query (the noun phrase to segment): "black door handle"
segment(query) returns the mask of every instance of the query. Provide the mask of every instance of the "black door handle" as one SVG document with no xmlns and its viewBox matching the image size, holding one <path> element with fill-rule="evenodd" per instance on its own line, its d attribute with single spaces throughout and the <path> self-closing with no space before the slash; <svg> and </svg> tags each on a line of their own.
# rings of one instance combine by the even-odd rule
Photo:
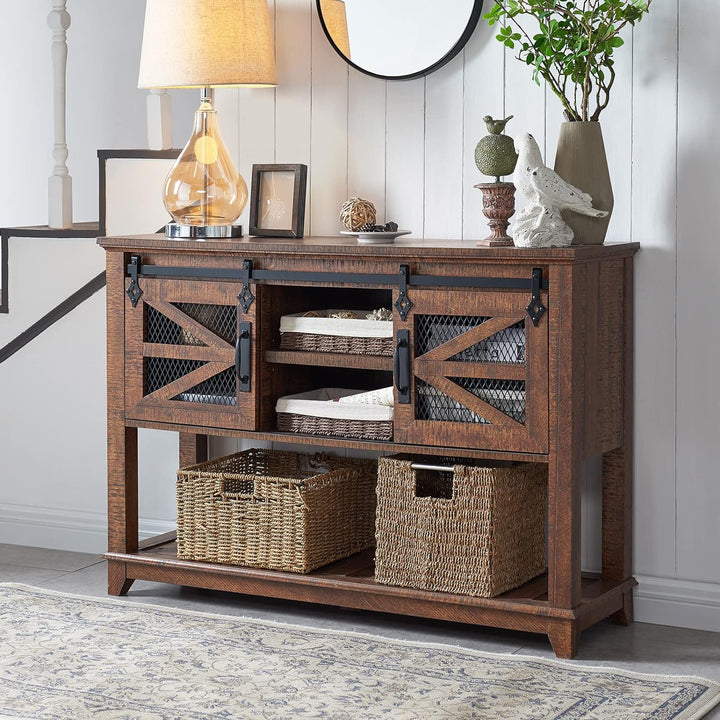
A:
<svg viewBox="0 0 720 720">
<path fill-rule="evenodd" d="M 238 380 L 238 390 L 242 392 L 250 392 L 251 388 L 251 342 L 252 338 L 250 322 L 240 322 L 235 351 L 235 367 Z"/>
<path fill-rule="evenodd" d="M 396 337 L 396 346 L 394 356 L 394 381 L 398 395 L 398 403 L 403 404 L 408 404 L 411 402 L 410 397 L 410 347 L 409 330 L 398 330 Z"/>
</svg>

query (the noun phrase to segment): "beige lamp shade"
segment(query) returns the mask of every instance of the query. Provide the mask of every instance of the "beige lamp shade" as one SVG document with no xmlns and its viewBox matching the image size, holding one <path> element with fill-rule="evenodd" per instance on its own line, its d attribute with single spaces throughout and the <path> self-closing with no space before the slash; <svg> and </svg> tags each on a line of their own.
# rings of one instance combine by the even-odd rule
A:
<svg viewBox="0 0 720 720">
<path fill-rule="evenodd" d="M 347 59 L 351 59 L 347 20 L 346 8 L 344 0 L 320 0 L 323 21 L 324 21 L 329 35 L 338 49 Z"/>
<path fill-rule="evenodd" d="M 264 87 L 277 85 L 273 39 L 268 9 L 267 0 L 147 0 L 138 84 L 138 88 L 165 88 L 219 86 L 245 86 Z"/>
</svg>

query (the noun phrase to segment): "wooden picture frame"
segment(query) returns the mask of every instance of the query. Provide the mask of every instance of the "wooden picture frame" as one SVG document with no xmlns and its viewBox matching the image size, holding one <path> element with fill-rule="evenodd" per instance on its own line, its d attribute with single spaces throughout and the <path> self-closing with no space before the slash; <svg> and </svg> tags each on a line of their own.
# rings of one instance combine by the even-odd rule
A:
<svg viewBox="0 0 720 720">
<path fill-rule="evenodd" d="M 253 236 L 302 238 L 304 233 L 304 223 L 307 177 L 307 166 L 303 164 L 257 164 L 252 166 L 249 225 L 249 234 Z"/>
</svg>

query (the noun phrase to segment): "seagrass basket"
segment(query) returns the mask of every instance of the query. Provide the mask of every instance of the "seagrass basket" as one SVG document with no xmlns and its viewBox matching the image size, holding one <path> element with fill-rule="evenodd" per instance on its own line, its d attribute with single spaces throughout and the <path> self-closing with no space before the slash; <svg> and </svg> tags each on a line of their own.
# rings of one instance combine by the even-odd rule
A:
<svg viewBox="0 0 720 720">
<path fill-rule="evenodd" d="M 280 318 L 280 349 L 301 351 L 392 356 L 395 348 L 392 326 L 392 320 L 377 320 L 368 317 L 368 311 L 323 309 L 285 315 Z"/>
<path fill-rule="evenodd" d="M 345 337 L 341 336 L 286 332 L 281 335 L 280 342 L 281 349 L 333 353 L 392 356 L 395 346 L 393 338 Z"/>
<path fill-rule="evenodd" d="M 375 440 L 391 440 L 393 436 L 393 408 L 391 404 L 379 404 L 368 402 L 343 402 L 351 399 L 355 395 L 360 395 L 360 391 L 337 388 L 322 388 L 317 390 L 285 396 L 278 399 L 276 406 L 278 431 L 284 432 Z M 386 388 L 390 391 L 392 399 L 392 388 Z"/>
<path fill-rule="evenodd" d="M 376 461 L 339 458 L 322 455 L 309 456 L 288 452 L 259 449 L 251 449 L 182 469 L 177 472 L 177 546 L 178 558 L 304 573 L 372 546 L 374 542 L 375 487 L 377 478 Z"/>
<path fill-rule="evenodd" d="M 291 413 L 277 413 L 277 426 L 279 431 L 296 433 L 337 437 L 347 437 L 367 440 L 384 441 L 391 440 L 393 435 L 393 421 L 374 421 L 343 419 L 309 416 Z"/>
<path fill-rule="evenodd" d="M 414 469 L 413 459 L 402 456 L 379 459 L 377 494 L 375 579 L 379 583 L 485 597 L 495 596 L 523 584 L 544 571 L 546 566 L 545 529 L 547 494 L 547 465 L 526 463 L 502 467 L 475 466 L 444 461 L 442 465 L 452 465 L 452 473 Z"/>
</svg>

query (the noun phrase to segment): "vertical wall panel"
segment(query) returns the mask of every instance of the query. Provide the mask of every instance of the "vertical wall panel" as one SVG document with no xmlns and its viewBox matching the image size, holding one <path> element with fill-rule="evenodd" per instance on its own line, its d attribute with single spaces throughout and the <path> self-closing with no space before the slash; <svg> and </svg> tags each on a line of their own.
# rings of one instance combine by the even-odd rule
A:
<svg viewBox="0 0 720 720">
<path fill-rule="evenodd" d="M 504 97 L 503 76 L 504 54 L 503 47 L 494 37 L 497 31 L 481 20 L 473 36 L 465 47 L 464 80 L 464 133 L 463 166 L 463 237 L 476 240 L 487 237 L 490 233 L 487 220 L 482 213 L 482 192 L 473 186 L 478 183 L 493 182 L 494 178 L 482 175 L 475 165 L 474 156 L 475 147 L 480 139 L 488 133 L 482 117 L 489 115 L 496 119 L 504 117 Z M 508 134 L 512 135 L 514 120 L 508 124 Z M 508 181 L 512 178 L 500 178 Z"/>
<path fill-rule="evenodd" d="M 720 107 L 716 76 L 720 63 L 720 48 L 714 38 L 698 29 L 714 27 L 720 22 L 720 8 L 715 0 L 685 0 L 680 4 L 678 155 L 677 335 L 677 573 L 681 578 L 720 582 L 720 525 L 717 521 L 720 504 L 720 488 L 718 464 L 718 443 L 720 423 L 720 386 L 717 367 L 720 354 L 720 335 L 717 318 L 717 295 L 720 272 L 720 250 L 717 219 L 720 153 L 716 130 Z M 657 105 L 658 114 L 665 114 L 666 108 Z"/>
<path fill-rule="evenodd" d="M 632 142 L 633 50 L 633 35 L 628 31 L 622 34 L 626 44 L 614 52 L 616 77 L 611 93 L 609 106 L 602 112 L 600 118 L 614 197 L 614 207 L 605 242 L 627 242 L 630 238 L 632 204 L 631 200 L 632 168 Z M 642 23 L 639 27 L 638 34 L 645 35 L 649 33 Z"/>
<path fill-rule="evenodd" d="M 546 120 L 545 143 L 546 152 L 545 159 L 546 163 L 549 167 L 553 167 L 554 163 L 560 131 L 562 124 L 565 120 L 564 111 L 561 102 L 546 83 L 544 89 L 546 109 Z"/>
<path fill-rule="evenodd" d="M 317 13 L 313 11 L 312 30 L 312 97 L 310 185 L 311 189 L 310 226 L 313 235 L 337 235 L 339 211 L 342 203 L 347 197 L 347 152 L 348 66 L 331 47 L 322 30 Z"/>
<path fill-rule="evenodd" d="M 544 158 L 545 156 L 545 93 L 544 84 L 540 87 L 533 81 L 531 69 L 517 59 L 509 48 L 505 53 L 505 115 L 513 115 L 512 125 L 514 134 L 527 132 L 531 133 L 537 141 Z"/>
<path fill-rule="evenodd" d="M 271 88 L 254 89 L 242 88 L 238 90 L 239 102 L 238 145 L 239 149 L 238 170 L 246 181 L 249 193 L 251 188 L 252 164 L 275 163 L 275 90 Z M 247 229 L 249 216 L 249 201 L 241 217 L 242 223 Z"/>
<path fill-rule="evenodd" d="M 276 91 L 275 128 L 276 138 L 275 161 L 279 163 L 302 163 L 308 165 L 311 174 L 311 136 L 312 32 L 312 16 L 315 4 L 310 0 L 276 0 L 276 20 L 275 24 L 278 85 Z M 309 234 L 310 220 L 310 195 L 308 178 L 308 189 L 306 201 L 305 234 Z"/>
<path fill-rule="evenodd" d="M 531 133 L 537 141 L 546 164 L 552 166 L 554 157 L 554 149 L 551 159 L 547 158 L 545 147 L 545 86 L 539 86 L 533 81 L 531 69 L 516 59 L 512 50 L 505 50 L 505 115 L 513 115 L 511 135 L 516 136 L 521 133 Z M 516 193 L 516 215 L 526 204 L 525 199 Z M 509 232 L 512 236 L 512 224 Z"/>
<path fill-rule="evenodd" d="M 383 223 L 390 219 L 386 217 L 385 200 L 386 130 L 386 81 L 363 74 L 351 68 L 349 74 L 348 141 L 348 197 L 358 196 L 373 202 L 376 208 L 378 222 Z"/>
<path fill-rule="evenodd" d="M 632 240 L 642 243 L 635 264 L 635 489 L 635 571 L 640 574 L 673 576 L 675 572 L 675 338 L 676 177 L 676 50 L 677 8 L 675 2 L 653 3 L 651 11 L 635 29 L 633 48 L 634 59 L 632 189 Z M 605 142 L 612 142 L 612 134 Z"/>
<path fill-rule="evenodd" d="M 463 68 L 464 54 L 462 53 L 448 64 L 426 78 L 425 174 L 425 238 L 460 238 L 462 234 L 463 168 Z"/>
<path fill-rule="evenodd" d="M 422 237 L 424 231 L 425 135 L 425 79 L 387 82 L 386 122 L 387 134 L 386 159 L 386 216 L 399 224 L 400 228 L 410 230 L 413 237 Z"/>
</svg>

